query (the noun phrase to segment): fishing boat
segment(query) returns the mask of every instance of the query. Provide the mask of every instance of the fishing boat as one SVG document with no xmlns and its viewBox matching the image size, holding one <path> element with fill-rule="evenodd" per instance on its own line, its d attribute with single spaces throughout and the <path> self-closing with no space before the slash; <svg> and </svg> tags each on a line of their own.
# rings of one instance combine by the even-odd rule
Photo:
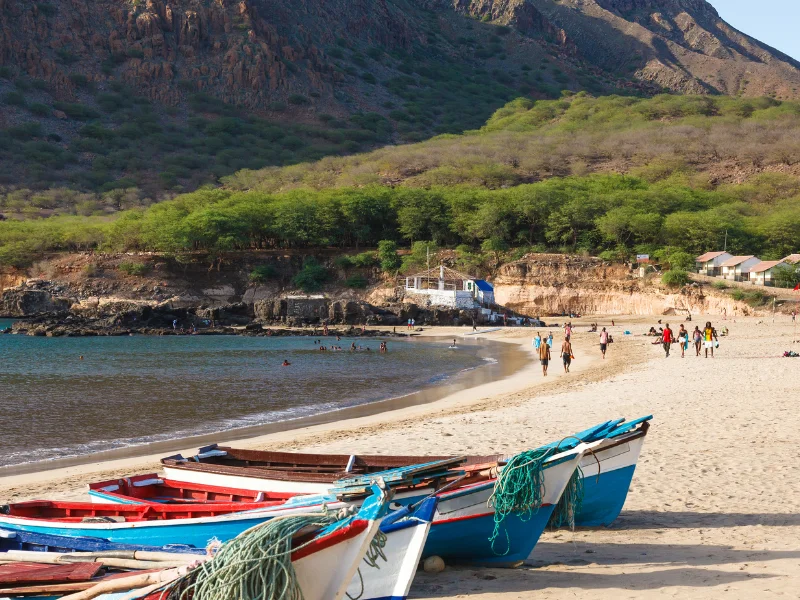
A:
<svg viewBox="0 0 800 600">
<path fill-rule="evenodd" d="M 584 527 L 610 526 L 619 516 L 625 503 L 644 442 L 653 416 L 648 416 L 629 422 L 609 423 L 605 430 L 597 434 L 601 443 L 593 452 L 584 456 L 580 464 L 583 484 L 583 496 L 581 504 L 575 516 L 575 526 Z"/>
<path fill-rule="evenodd" d="M 277 505 L 298 494 L 247 490 L 169 480 L 152 473 L 93 483 L 88 485 L 88 493 L 91 501 L 96 503 L 125 504 L 246 504 L 248 508 L 259 508 Z"/>
<path fill-rule="evenodd" d="M 73 537 L 94 537 L 117 543 L 163 546 L 178 543 L 204 549 L 211 539 L 224 541 L 261 522 L 276 516 L 292 515 L 319 509 L 325 504 L 332 510 L 345 507 L 344 503 L 330 497 L 302 496 L 266 508 L 260 507 L 249 511 L 247 503 L 170 505 L 136 504 L 105 504 L 84 502 L 32 501 L 0 506 L 0 529 Z"/>
<path fill-rule="evenodd" d="M 547 525 L 554 510 L 584 454 L 591 449 L 591 444 L 580 444 L 565 452 L 554 453 L 544 460 L 542 466 L 542 495 L 538 505 L 525 507 L 521 510 L 516 510 L 500 518 L 496 511 L 498 484 L 502 480 L 504 467 L 499 470 L 498 478 L 472 484 L 437 494 L 438 505 L 422 557 L 439 556 L 448 561 L 503 567 L 515 567 L 529 557 Z"/>
<path fill-rule="evenodd" d="M 381 521 L 377 552 L 370 548 L 359 564 L 346 592 L 350 597 L 362 600 L 401 599 L 406 598 L 416 571 L 430 527 L 437 503 L 436 497 L 425 499 L 412 508 L 406 507 L 391 512 Z M 176 544 L 160 547 L 115 543 L 101 538 L 60 536 L 20 531 L 0 530 L 0 552 L 18 552 L 17 556 L 32 551 L 45 553 L 51 556 L 57 553 L 79 553 L 85 560 L 90 555 L 97 557 L 112 557 L 120 559 L 149 560 L 156 554 L 166 554 L 162 558 L 179 554 L 201 556 L 206 556 L 206 549 Z M 56 585 L 42 588 L 56 590 L 65 587 Z M 73 586 L 69 591 L 84 589 L 89 586 Z"/>
<path fill-rule="evenodd" d="M 383 538 L 378 551 L 368 551 L 347 589 L 347 597 L 362 600 L 406 600 L 427 540 L 438 501 L 435 496 L 423 500 L 414 507 L 404 507 L 389 514 L 381 524 L 379 536 Z"/>
<path fill-rule="evenodd" d="M 0 553 L 11 551 L 30 551 L 58 553 L 83 552 L 139 553 L 156 552 L 175 554 L 192 554 L 201 556 L 206 554 L 206 548 L 196 548 L 181 544 L 171 544 L 163 546 L 154 546 L 138 544 L 124 544 L 112 542 L 106 539 L 94 537 L 75 537 L 46 534 L 27 531 L 0 529 Z"/>
<path fill-rule="evenodd" d="M 223 446 L 211 445 L 200 449 L 197 455 L 187 458 L 177 454 L 161 460 L 166 478 L 175 485 L 180 482 L 256 491 L 270 490 L 285 493 L 325 493 L 337 479 L 436 460 L 442 460 L 453 457 L 437 456 L 330 455 L 242 450 Z M 652 415 L 628 422 L 623 419 L 604 422 L 546 446 L 566 450 L 580 443 L 602 442 L 581 460 L 584 493 L 582 505 L 575 516 L 574 525 L 587 527 L 608 526 L 619 516 L 625 502 Z M 461 468 L 470 473 L 480 473 L 489 465 L 506 460 L 507 455 L 469 456 Z"/>
<path fill-rule="evenodd" d="M 372 474 L 433 461 L 453 459 L 453 456 L 404 456 L 309 454 L 284 452 L 242 450 L 214 444 L 200 449 L 198 454 L 188 459 L 179 454 L 161 459 L 166 479 L 177 481 L 228 488 L 276 493 L 301 494 L 327 493 L 335 481 L 351 476 Z M 487 457 L 486 461 L 474 462 L 493 462 L 497 457 Z"/>
<path fill-rule="evenodd" d="M 285 586 L 287 582 L 297 587 L 301 596 L 307 600 L 341 600 L 368 551 L 375 546 L 375 537 L 387 511 L 390 492 L 379 482 L 372 486 L 372 495 L 365 499 L 357 514 L 345 515 L 338 519 L 317 505 L 293 515 L 294 519 L 275 519 L 265 521 L 243 532 L 232 542 L 223 546 L 218 553 L 199 568 L 195 563 L 110 581 L 106 578 L 95 582 L 88 597 L 94 597 L 103 592 L 129 592 L 128 598 L 145 598 L 157 591 L 156 597 L 166 597 L 173 586 L 178 593 L 188 584 L 200 589 L 221 570 L 227 574 L 225 562 L 218 567 L 214 563 L 232 557 L 252 565 L 239 572 L 239 577 L 255 577 L 255 584 L 266 589 Z M 266 572 L 269 562 L 273 572 L 282 576 L 278 579 L 261 578 L 259 568 Z M 391 545 L 397 554 L 403 554 L 402 540 L 396 536 Z M 266 546 L 251 543 L 251 538 L 266 534 Z M 41 562 L 61 559 L 60 555 L 42 557 Z M 310 525 L 329 523 L 321 529 L 309 530 Z M 278 548 L 267 554 L 263 553 L 263 547 Z M 283 576 L 290 561 L 291 567 L 289 576 Z M 288 546 L 279 544 L 281 538 L 291 542 Z M 398 520 L 410 515 L 407 510 Z M 120 598 L 119 594 L 106 597 Z M 59 543 L 70 543 L 58 539 Z"/>
</svg>

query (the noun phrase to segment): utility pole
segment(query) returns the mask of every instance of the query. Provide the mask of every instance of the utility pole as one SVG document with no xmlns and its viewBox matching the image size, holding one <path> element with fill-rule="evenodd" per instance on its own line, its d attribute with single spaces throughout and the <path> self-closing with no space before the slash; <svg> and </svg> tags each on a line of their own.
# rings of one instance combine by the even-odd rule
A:
<svg viewBox="0 0 800 600">
<path fill-rule="evenodd" d="M 727 243 L 728 231 L 726 228 L 725 232 L 724 249 L 725 252 L 727 249 Z"/>
</svg>

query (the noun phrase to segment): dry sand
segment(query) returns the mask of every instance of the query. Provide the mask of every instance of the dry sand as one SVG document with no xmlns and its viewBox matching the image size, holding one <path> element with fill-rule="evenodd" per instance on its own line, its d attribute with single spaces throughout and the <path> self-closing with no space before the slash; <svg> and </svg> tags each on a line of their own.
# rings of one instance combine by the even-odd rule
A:
<svg viewBox="0 0 800 600">
<path fill-rule="evenodd" d="M 771 318 L 713 322 L 731 328 L 713 359 L 696 358 L 692 349 L 683 360 L 675 349 L 669 359 L 642 334 L 659 317 L 618 320 L 608 358 L 600 361 L 596 335 L 577 328 L 573 372 L 564 376 L 557 361 L 551 365 L 551 376 L 543 380 L 538 363 L 503 381 L 481 386 L 429 405 L 242 441 L 239 445 L 260 448 L 310 449 L 337 452 L 418 453 L 506 453 L 535 446 L 609 418 L 655 415 L 624 512 L 612 528 L 545 534 L 524 567 L 513 571 L 451 567 L 439 575 L 419 573 L 412 588 L 412 598 L 459 598 L 468 596 L 490 600 L 578 597 L 583 599 L 636 598 L 800 598 L 800 469 L 793 443 L 800 428 L 799 389 L 800 359 L 780 358 L 784 349 L 800 350 L 800 344 L 792 345 L 794 330 L 784 315 L 773 325 Z M 74 496 L 84 482 L 157 468 L 156 457 L 144 457 L 0 479 L 0 498 Z M 509 329 L 486 336 L 530 347 L 531 330 Z M 465 330 L 440 328 L 428 333 L 454 335 Z M 640 335 L 623 336 L 624 328 Z"/>
</svg>

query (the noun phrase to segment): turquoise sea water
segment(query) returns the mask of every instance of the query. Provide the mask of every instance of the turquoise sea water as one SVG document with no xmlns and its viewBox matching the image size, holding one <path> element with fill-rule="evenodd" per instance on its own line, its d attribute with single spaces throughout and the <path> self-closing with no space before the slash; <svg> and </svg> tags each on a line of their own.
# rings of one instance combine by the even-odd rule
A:
<svg viewBox="0 0 800 600">
<path fill-rule="evenodd" d="M 447 343 L 388 340 L 389 354 L 378 354 L 379 339 L 341 339 L 342 352 L 319 352 L 312 337 L 260 338 L 225 336 L 149 336 L 78 338 L 52 338 L 0 335 L 0 401 L 4 451 L 0 456 L 0 466 L 90 454 L 94 452 L 274 422 L 403 395 L 447 380 L 459 373 L 490 362 L 485 349 L 466 345 L 457 351 L 447 350 Z M 372 351 L 347 352 L 352 341 Z M 320 338 L 325 345 L 336 343 L 334 338 Z M 285 359 L 292 364 L 288 367 L 280 366 Z"/>
</svg>

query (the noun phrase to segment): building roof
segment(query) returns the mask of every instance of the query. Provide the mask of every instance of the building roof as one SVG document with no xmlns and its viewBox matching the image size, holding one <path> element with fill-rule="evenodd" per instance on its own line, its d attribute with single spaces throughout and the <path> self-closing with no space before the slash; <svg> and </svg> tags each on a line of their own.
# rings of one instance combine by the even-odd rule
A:
<svg viewBox="0 0 800 600">
<path fill-rule="evenodd" d="M 783 262 L 792 263 L 792 264 L 796 263 L 800 263 L 800 254 L 792 254 L 782 259 Z"/>
<path fill-rule="evenodd" d="M 734 256 L 721 264 L 722 267 L 733 267 L 738 265 L 748 260 L 756 258 L 756 257 L 752 255 L 746 256 Z"/>
<path fill-rule="evenodd" d="M 478 290 L 485 292 L 493 292 L 493 286 L 484 280 L 474 280 L 476 286 Z"/>
<path fill-rule="evenodd" d="M 728 253 L 724 251 L 720 251 L 716 252 L 708 252 L 696 258 L 695 261 L 701 263 L 710 261 L 715 259 L 720 256 Z"/>
<path fill-rule="evenodd" d="M 419 278 L 437 280 L 443 278 L 446 280 L 472 280 L 472 277 L 461 273 L 443 265 L 431 268 L 425 271 L 418 273 L 401 277 L 402 278 Z"/>
<path fill-rule="evenodd" d="M 779 265 L 784 264 L 784 260 L 780 260 L 776 261 L 764 261 L 750 268 L 749 271 L 751 273 L 759 273 L 767 271 Z"/>
</svg>

